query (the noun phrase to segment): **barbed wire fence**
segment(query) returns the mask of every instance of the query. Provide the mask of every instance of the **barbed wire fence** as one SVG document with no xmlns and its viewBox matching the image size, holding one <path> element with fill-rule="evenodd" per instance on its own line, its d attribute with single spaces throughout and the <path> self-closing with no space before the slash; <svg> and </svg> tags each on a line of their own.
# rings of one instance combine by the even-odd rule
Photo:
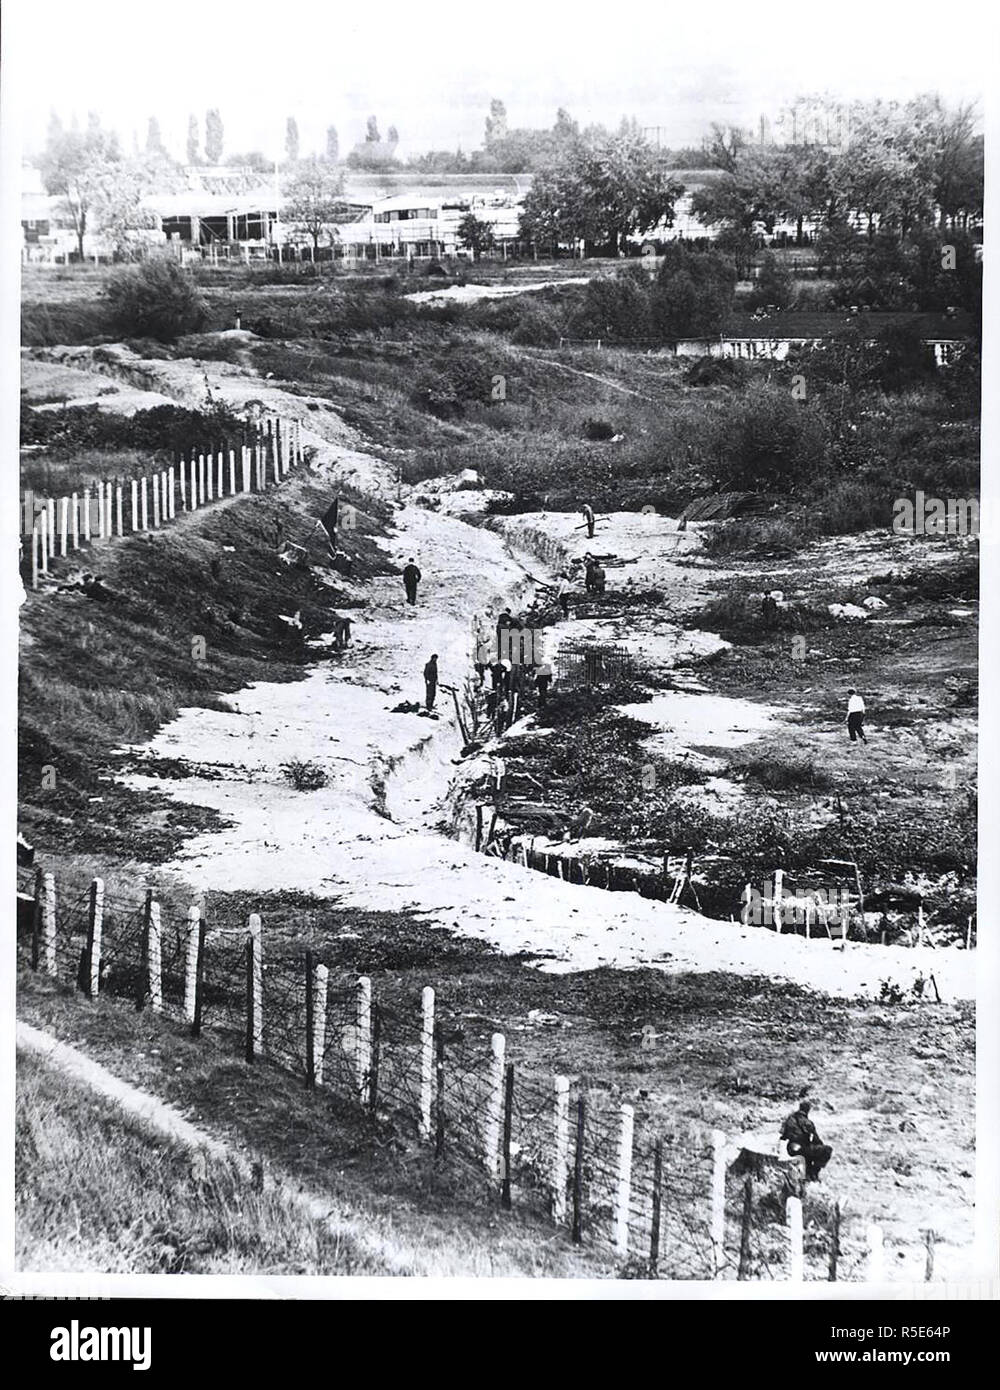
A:
<svg viewBox="0 0 1000 1390">
<path fill-rule="evenodd" d="M 694 1130 L 682 1140 L 658 1133 L 654 1120 L 604 1087 L 563 1076 L 541 1077 L 528 1061 L 509 1056 L 504 1033 L 470 1041 L 461 1017 L 429 985 L 413 996 L 395 993 L 390 1004 L 374 997 L 371 978 L 330 969 L 319 951 L 278 944 L 268 953 L 260 914 L 236 922 L 207 917 L 199 906 L 167 905 L 148 888 L 141 899 L 108 892 L 101 878 L 59 894 L 53 872 L 18 867 L 18 949 L 33 970 L 96 999 L 103 995 L 130 1000 L 199 1037 L 207 1031 L 250 1064 L 267 1061 L 317 1095 L 348 1102 L 382 1129 L 409 1129 L 435 1160 L 462 1175 L 465 1190 L 563 1229 L 571 1242 L 609 1256 L 624 1277 L 702 1280 L 870 1279 L 884 1267 L 882 1233 L 869 1228 L 867 1257 L 842 1258 L 840 1204 L 811 1202 L 808 1241 L 804 1241 L 803 1184 L 787 1184 L 784 1193 L 731 1172 L 730 1142 L 719 1130 Z"/>
</svg>

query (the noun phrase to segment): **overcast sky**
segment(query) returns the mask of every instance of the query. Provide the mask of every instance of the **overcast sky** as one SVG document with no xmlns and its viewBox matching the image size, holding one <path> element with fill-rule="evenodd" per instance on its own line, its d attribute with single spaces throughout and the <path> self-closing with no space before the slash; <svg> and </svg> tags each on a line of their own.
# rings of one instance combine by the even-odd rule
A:
<svg viewBox="0 0 1000 1390">
<path fill-rule="evenodd" d="M 178 156 L 183 151 L 188 113 L 221 108 L 227 151 L 257 148 L 272 157 L 282 152 L 286 116 L 296 115 L 304 152 L 324 147 L 326 125 L 337 125 L 343 152 L 363 135 L 366 115 L 399 128 L 403 151 L 479 146 L 490 98 L 505 100 L 511 125 L 550 125 L 560 104 L 581 122 L 616 123 L 623 114 L 666 128 L 669 144 L 696 143 L 713 119 L 753 126 L 797 93 L 827 91 L 840 97 L 902 97 L 933 89 L 948 98 L 978 97 L 987 85 L 983 64 L 995 61 L 993 20 L 985 35 L 986 7 L 874 0 L 846 0 L 815 7 L 664 0 L 586 6 L 567 0 L 548 8 L 542 0 L 495 0 L 483 5 L 425 6 L 400 0 L 269 3 L 93 0 L 4 0 L 3 73 L 29 152 L 42 142 L 50 108 L 67 118 L 95 109 L 131 143 L 133 129 L 144 142 L 147 116 L 158 115 L 166 144 Z"/>
</svg>

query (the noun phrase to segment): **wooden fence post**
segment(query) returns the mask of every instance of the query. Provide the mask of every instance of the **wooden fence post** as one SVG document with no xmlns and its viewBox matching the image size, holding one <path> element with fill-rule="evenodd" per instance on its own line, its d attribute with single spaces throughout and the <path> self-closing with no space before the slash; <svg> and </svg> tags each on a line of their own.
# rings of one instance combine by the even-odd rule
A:
<svg viewBox="0 0 1000 1390">
<path fill-rule="evenodd" d="M 511 1151 L 513 1112 L 514 1080 L 514 1063 L 507 1063 L 505 1075 L 503 1124 L 501 1166 L 501 1204 L 504 1210 L 510 1210 L 512 1205 L 511 1190 Z"/>
<path fill-rule="evenodd" d="M 438 1159 L 443 1155 L 445 1131 L 445 1053 L 443 1032 L 440 1022 L 436 1021 L 434 1027 L 436 1073 L 435 1100 L 435 1158 Z"/>
<path fill-rule="evenodd" d="M 552 1217 L 555 1222 L 562 1223 L 566 1216 L 566 1202 L 567 1170 L 569 1147 L 569 1079 L 558 1074 L 554 1079 L 555 1096 L 554 1105 L 554 1131 L 553 1162 L 551 1178 L 552 1194 Z"/>
<path fill-rule="evenodd" d="M 59 500 L 59 554 L 65 558 L 68 548 L 68 517 L 69 509 L 68 498 L 64 497 Z"/>
<path fill-rule="evenodd" d="M 656 1139 L 654 1147 L 654 1161 L 649 1263 L 649 1273 L 651 1278 L 658 1277 L 661 1232 L 663 1171 L 663 1139 Z"/>
<path fill-rule="evenodd" d="M 379 1091 L 379 1074 L 382 1020 L 382 1012 L 378 1003 L 373 1001 L 372 1006 L 372 1039 L 371 1043 L 372 1055 L 369 1076 L 369 1110 L 373 1116 L 377 1114 Z"/>
<path fill-rule="evenodd" d="M 484 1157 L 486 1170 L 492 1179 L 499 1174 L 499 1143 L 502 1109 L 505 1055 L 505 1036 L 495 1032 L 491 1038 L 491 1057 L 486 1105 L 486 1117 L 484 1129 Z"/>
<path fill-rule="evenodd" d="M 618 1151 L 616 1199 L 615 1208 L 615 1244 L 619 1254 L 627 1256 L 629 1243 L 629 1209 L 630 1205 L 634 1116 L 634 1108 L 627 1103 L 620 1106 L 620 1125 Z"/>
<path fill-rule="evenodd" d="M 790 1196 L 786 1203 L 786 1221 L 788 1226 L 790 1251 L 789 1268 L 789 1281 L 795 1283 L 803 1282 L 804 1275 L 803 1246 L 803 1211 L 801 1198 Z"/>
<path fill-rule="evenodd" d="M 144 475 L 140 481 L 141 529 L 145 534 L 149 528 L 148 523 L 149 516 L 148 509 L 148 484 L 147 479 Z"/>
<path fill-rule="evenodd" d="M 313 1054 L 313 1082 L 316 1087 L 322 1086 L 323 1081 L 328 989 L 328 967 L 322 964 L 315 967 L 314 977 L 312 1014 L 313 1036 L 312 1046 Z"/>
<path fill-rule="evenodd" d="M 433 1086 L 435 991 L 429 986 L 422 989 L 421 1004 L 420 1094 L 420 1108 L 419 1131 L 422 1138 L 428 1140 L 431 1134 Z"/>
<path fill-rule="evenodd" d="M 104 882 L 101 878 L 94 878 L 90 886 L 87 939 L 88 985 L 87 991 L 91 999 L 97 998 L 99 993 L 103 922 Z"/>
<path fill-rule="evenodd" d="M 930 1282 L 933 1280 L 935 1259 L 935 1233 L 933 1229 L 927 1229 L 922 1232 L 924 1239 L 926 1253 L 925 1266 L 925 1282 Z"/>
<path fill-rule="evenodd" d="M 585 1097 L 581 1094 L 577 1099 L 576 1138 L 573 1183 L 573 1203 L 572 1240 L 574 1244 L 582 1244 L 582 1189 L 586 1107 Z"/>
<path fill-rule="evenodd" d="M 91 539 L 91 495 L 89 487 L 85 487 L 83 491 L 83 538 L 85 542 L 89 543 Z"/>
<path fill-rule="evenodd" d="M 79 499 L 77 491 L 71 494 L 71 544 L 74 551 L 78 550 L 80 545 L 79 526 Z"/>
<path fill-rule="evenodd" d="M 828 1281 L 836 1283 L 838 1272 L 838 1262 L 840 1254 L 840 1244 L 841 1210 L 839 1200 L 834 1205 L 831 1218 L 830 1232 L 831 1236 L 830 1245 Z"/>
<path fill-rule="evenodd" d="M 738 1281 L 745 1281 L 750 1278 L 751 1270 L 751 1250 L 750 1243 L 753 1201 L 753 1181 L 751 1176 L 747 1175 L 744 1184 L 743 1201 L 741 1221 L 739 1264 L 737 1276 Z"/>
<path fill-rule="evenodd" d="M 369 977 L 360 977 L 357 982 L 357 1020 L 356 1080 L 359 1100 L 363 1106 L 368 1104 L 370 1097 L 371 1040 L 371 981 Z"/>
<path fill-rule="evenodd" d="M 880 1225 L 874 1223 L 869 1225 L 867 1233 L 869 1254 L 868 1255 L 867 1282 L 872 1283 L 883 1283 L 885 1279 L 883 1230 Z"/>
<path fill-rule="evenodd" d="M 710 1227 L 713 1256 L 713 1279 L 723 1278 L 725 1226 L 726 1136 L 722 1131 L 712 1130 L 713 1162 L 711 1196 L 711 1216 Z"/>
<path fill-rule="evenodd" d="M 35 874 L 34 899 L 32 918 L 31 963 L 32 970 L 37 971 L 39 965 L 43 906 L 44 878 L 42 869 L 38 867 Z"/>
<path fill-rule="evenodd" d="M 201 920 L 198 924 L 198 929 L 195 936 L 196 948 L 195 990 L 194 1013 L 191 1032 L 194 1037 L 200 1037 L 202 1022 L 204 987 L 206 932 L 205 922 Z"/>
<path fill-rule="evenodd" d="M 160 903 L 152 898 L 149 903 L 147 931 L 147 954 L 148 986 L 151 1010 L 155 1013 L 162 1013 L 163 1007 Z"/>
<path fill-rule="evenodd" d="M 263 989 L 261 935 L 261 920 L 259 914 L 251 913 L 248 919 L 248 933 L 246 941 L 246 1017 L 245 1060 L 250 1064 L 263 1053 Z"/>
<path fill-rule="evenodd" d="M 314 1020 L 314 957 L 311 949 L 305 952 L 305 1017 L 306 1087 L 311 1088 L 315 1085 Z"/>
<path fill-rule="evenodd" d="M 53 873 L 46 872 L 43 879 L 44 895 L 43 921 L 45 958 L 45 970 L 48 975 L 54 978 L 57 974 L 56 896 L 55 878 Z"/>
<path fill-rule="evenodd" d="M 195 1017 L 195 1012 L 198 970 L 200 909 L 193 904 L 188 910 L 187 919 L 186 961 L 185 978 L 184 1009 L 185 1020 L 193 1024 Z"/>
</svg>

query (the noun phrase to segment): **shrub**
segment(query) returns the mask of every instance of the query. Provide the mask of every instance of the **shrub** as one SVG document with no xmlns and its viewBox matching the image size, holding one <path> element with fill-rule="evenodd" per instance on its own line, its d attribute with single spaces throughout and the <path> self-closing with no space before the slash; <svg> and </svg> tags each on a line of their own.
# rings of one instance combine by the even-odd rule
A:
<svg viewBox="0 0 1000 1390">
<path fill-rule="evenodd" d="M 613 439 L 616 431 L 614 427 L 610 422 L 593 418 L 589 418 L 584 421 L 583 432 L 586 438 L 593 441 L 601 441 Z"/>
<path fill-rule="evenodd" d="M 322 768 L 303 760 L 295 758 L 282 765 L 281 770 L 288 782 L 298 791 L 316 790 L 327 785 L 329 780 L 326 773 Z"/>
<path fill-rule="evenodd" d="M 768 491 L 789 488 L 818 472 L 825 459 L 827 450 L 827 428 L 824 418 L 809 404 L 794 400 L 788 392 L 763 385 L 752 385 L 743 396 L 729 403 L 716 424 L 714 483 L 721 489 L 733 488 Z"/>
<path fill-rule="evenodd" d="M 117 271 L 110 277 L 105 293 L 109 305 L 112 324 L 129 336 L 150 337 L 162 342 L 171 342 L 184 334 L 196 332 L 203 327 L 208 317 L 208 306 L 190 277 L 174 261 L 152 260 L 140 266 Z"/>
</svg>

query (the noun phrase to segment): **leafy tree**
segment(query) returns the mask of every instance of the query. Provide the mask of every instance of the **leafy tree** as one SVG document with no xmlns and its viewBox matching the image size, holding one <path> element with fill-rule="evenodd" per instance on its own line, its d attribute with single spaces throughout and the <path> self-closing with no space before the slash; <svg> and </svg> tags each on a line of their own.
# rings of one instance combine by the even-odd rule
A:
<svg viewBox="0 0 1000 1390">
<path fill-rule="evenodd" d="M 148 154 L 161 155 L 165 153 L 161 133 L 160 124 L 156 116 L 149 116 L 148 121 L 145 147 Z"/>
<path fill-rule="evenodd" d="M 199 128 L 196 116 L 191 114 L 188 121 L 188 128 L 186 144 L 186 156 L 188 165 L 195 165 L 199 163 Z"/>
<path fill-rule="evenodd" d="M 702 337 L 716 334 L 721 330 L 731 307 L 735 283 L 734 269 L 725 257 L 716 252 L 689 249 L 679 242 L 670 242 L 664 249 L 664 256 L 651 292 L 651 324 L 656 335 L 669 340 L 685 337 Z"/>
<path fill-rule="evenodd" d="M 371 144 L 376 144 L 381 142 L 381 136 L 379 132 L 376 116 L 372 115 L 367 118 L 366 127 L 365 142 Z"/>
<path fill-rule="evenodd" d="M 828 444 L 827 429 L 823 416 L 809 403 L 794 400 L 788 390 L 754 383 L 747 391 L 728 405 L 716 422 L 714 452 L 716 457 L 713 482 L 719 489 L 786 490 L 819 471 L 825 462 Z"/>
<path fill-rule="evenodd" d="M 286 122 L 285 151 L 287 161 L 293 165 L 299 160 L 300 142 L 299 131 L 295 116 L 288 116 Z"/>
<path fill-rule="evenodd" d="M 650 336 L 650 296 L 647 272 L 638 266 L 631 266 L 612 278 L 604 277 L 595 278 L 588 283 L 582 307 L 574 322 L 574 330 L 579 336 L 605 339 L 611 341 L 643 340 Z"/>
<path fill-rule="evenodd" d="M 399 143 L 399 136 L 397 128 L 395 125 L 390 125 L 387 134 L 387 142 L 391 145 L 395 145 Z"/>
<path fill-rule="evenodd" d="M 286 184 L 284 215 L 295 228 L 312 239 L 314 259 L 318 248 L 320 239 L 327 227 L 344 216 L 343 191 L 343 178 L 327 164 L 314 156 L 300 165 Z"/>
<path fill-rule="evenodd" d="M 259 150 L 252 150 L 245 153 L 232 153 L 226 156 L 224 162 L 228 167 L 239 168 L 247 168 L 258 174 L 268 174 L 272 172 L 274 167 L 274 162 L 270 160 Z"/>
<path fill-rule="evenodd" d="M 216 165 L 221 162 L 224 142 L 224 128 L 220 112 L 216 107 L 206 111 L 205 124 L 205 153 L 207 162 L 211 165 Z"/>
<path fill-rule="evenodd" d="M 494 237 L 492 229 L 489 224 L 476 217 L 474 213 L 470 211 L 461 220 L 457 229 L 457 237 L 460 244 L 464 247 L 472 251 L 474 260 L 478 260 L 482 253 L 491 250 L 494 244 Z"/>
<path fill-rule="evenodd" d="M 122 162 L 116 136 L 103 130 L 92 118 L 85 133 L 75 129 L 65 130 L 57 121 L 50 124 L 48 141 L 39 162 L 41 177 L 47 192 L 59 198 L 62 208 L 72 221 L 81 258 L 84 253 L 84 238 L 92 211 L 106 195 Z"/>
<path fill-rule="evenodd" d="M 484 144 L 487 150 L 497 143 L 506 139 L 508 132 L 508 122 L 505 104 L 500 99 L 492 99 L 490 106 L 490 112 L 485 122 Z"/>
<path fill-rule="evenodd" d="M 563 150 L 552 164 L 540 171 L 525 199 L 521 220 L 522 234 L 526 239 L 544 245 L 566 244 L 581 240 L 590 254 L 597 249 L 622 254 L 629 236 L 649 231 L 662 223 L 672 225 L 675 200 L 684 189 L 664 174 L 654 151 L 634 124 L 624 123 L 617 133 L 590 143 L 582 139 Z"/>
<path fill-rule="evenodd" d="M 207 305 L 188 274 L 173 261 L 156 259 L 137 267 L 113 272 L 105 291 L 113 324 L 124 333 L 169 342 L 184 334 L 197 331 L 207 319 Z"/>
<path fill-rule="evenodd" d="M 337 130 L 334 125 L 327 126 L 326 137 L 326 157 L 329 163 L 334 164 L 338 163 L 339 159 L 339 139 Z"/>
<path fill-rule="evenodd" d="M 788 309 L 794 300 L 794 286 L 791 274 L 772 252 L 765 252 L 762 257 L 760 269 L 752 291 L 748 299 L 748 306 L 752 309 L 769 308 Z"/>
</svg>

